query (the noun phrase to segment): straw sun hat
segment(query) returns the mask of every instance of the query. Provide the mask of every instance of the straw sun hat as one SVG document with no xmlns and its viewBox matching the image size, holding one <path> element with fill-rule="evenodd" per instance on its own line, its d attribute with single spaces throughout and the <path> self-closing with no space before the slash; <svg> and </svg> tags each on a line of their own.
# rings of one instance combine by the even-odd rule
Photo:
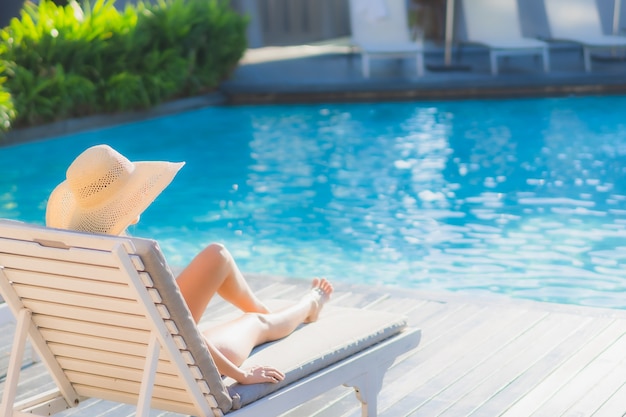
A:
<svg viewBox="0 0 626 417">
<path fill-rule="evenodd" d="M 47 204 L 46 215 L 46 224 L 50 227 L 117 235 L 123 232 L 154 200 L 173 179 L 184 163 L 158 162 L 132 162 L 107 145 L 97 145 L 89 148 L 79 155 L 68 168 L 65 181 L 58 185 L 51 194 Z"/>
</svg>

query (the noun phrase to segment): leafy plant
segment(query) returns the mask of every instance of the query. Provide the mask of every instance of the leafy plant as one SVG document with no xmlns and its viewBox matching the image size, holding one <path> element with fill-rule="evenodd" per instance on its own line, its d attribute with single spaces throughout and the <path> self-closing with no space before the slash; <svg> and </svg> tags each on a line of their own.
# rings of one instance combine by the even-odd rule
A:
<svg viewBox="0 0 626 417">
<path fill-rule="evenodd" d="M 0 133 L 5 132 L 9 130 L 12 122 L 15 117 L 15 112 L 11 95 L 4 87 L 6 81 L 6 77 L 1 75 L 4 71 L 3 65 L 0 65 Z"/>
<path fill-rule="evenodd" d="M 222 80 L 228 76 L 244 53 L 247 43 L 245 33 L 247 18 L 243 17 L 230 8 L 229 2 L 224 0 L 159 0 L 155 5 L 143 4 L 139 14 L 135 34 L 136 49 L 142 52 L 138 56 L 157 51 L 175 51 L 177 55 L 186 60 L 185 80 L 181 94 L 195 94 L 213 89 Z"/>
<path fill-rule="evenodd" d="M 0 62 L 6 62 L 5 88 L 13 92 L 16 117 L 15 126 L 37 124 L 100 112 L 113 112 L 147 108 L 166 100 L 212 90 L 231 72 L 241 57 L 246 47 L 245 28 L 248 21 L 231 9 L 227 0 L 158 0 L 157 4 L 145 3 L 125 7 L 121 12 L 114 7 L 114 0 L 85 0 L 80 4 L 75 0 L 70 0 L 62 7 L 49 0 L 41 0 L 36 4 L 30 1 L 25 4 L 20 17 L 11 20 L 8 26 L 0 31 Z"/>
</svg>

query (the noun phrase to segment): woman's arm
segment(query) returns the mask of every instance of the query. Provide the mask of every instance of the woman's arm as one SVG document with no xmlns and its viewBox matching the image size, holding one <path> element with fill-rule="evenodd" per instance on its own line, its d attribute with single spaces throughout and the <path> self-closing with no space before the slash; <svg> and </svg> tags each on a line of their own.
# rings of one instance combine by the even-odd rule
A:
<svg viewBox="0 0 626 417">
<path fill-rule="evenodd" d="M 220 374 L 232 378 L 241 384 L 249 384 L 269 382 L 276 383 L 284 379 L 284 374 L 274 368 L 266 366 L 256 366 L 246 369 L 242 369 L 236 365 L 231 361 L 204 336 L 205 342 L 218 370 Z"/>
</svg>

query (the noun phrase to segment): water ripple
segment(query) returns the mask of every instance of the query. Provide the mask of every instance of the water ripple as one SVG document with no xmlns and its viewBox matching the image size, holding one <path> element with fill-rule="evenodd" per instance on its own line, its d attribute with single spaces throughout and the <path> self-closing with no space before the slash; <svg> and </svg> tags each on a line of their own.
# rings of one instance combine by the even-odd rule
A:
<svg viewBox="0 0 626 417">
<path fill-rule="evenodd" d="M 47 195 L 62 178 L 67 165 L 85 146 L 107 142 L 135 160 L 163 159 L 188 161 L 173 183 L 142 216 L 142 222 L 130 232 L 158 239 L 171 264 L 183 265 L 209 241 L 225 242 L 245 271 L 302 277 L 325 275 L 340 280 L 418 288 L 497 293 L 539 300 L 626 309 L 623 293 L 626 286 L 626 124 L 619 109 L 626 105 L 625 96 L 555 99 L 497 100 L 427 103 L 333 104 L 212 108 L 0 150 L 3 173 L 0 183 L 0 216 L 42 223 Z M 20 164 L 28 154 L 29 165 Z"/>
</svg>

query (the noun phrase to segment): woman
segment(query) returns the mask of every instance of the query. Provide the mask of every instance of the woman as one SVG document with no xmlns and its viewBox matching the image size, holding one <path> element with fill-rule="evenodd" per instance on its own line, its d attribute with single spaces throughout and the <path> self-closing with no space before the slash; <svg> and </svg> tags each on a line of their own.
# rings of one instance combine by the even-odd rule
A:
<svg viewBox="0 0 626 417">
<path fill-rule="evenodd" d="M 235 319 L 206 330 L 204 334 L 208 348 L 221 374 L 230 377 L 243 384 L 270 382 L 277 383 L 285 378 L 281 371 L 270 366 L 258 366 L 242 369 L 241 365 L 255 346 L 287 336 L 300 324 L 315 321 L 333 291 L 332 285 L 325 279 L 313 278 L 311 289 L 301 300 L 290 307 L 272 313 L 253 293 L 228 250 L 220 244 L 211 244 L 198 254 L 180 274 L 176 281 L 194 319 L 198 323 L 210 300 L 216 293 L 245 313 Z M 127 227 L 137 222 L 140 215 L 172 180 L 185 163 L 175 163 L 155 161 L 133 163 L 107 145 L 99 145 L 87 149 L 74 160 L 66 172 L 66 179 L 53 190 L 48 201 L 46 212 L 46 224 L 50 227 L 117 235 L 125 233 Z"/>
</svg>

